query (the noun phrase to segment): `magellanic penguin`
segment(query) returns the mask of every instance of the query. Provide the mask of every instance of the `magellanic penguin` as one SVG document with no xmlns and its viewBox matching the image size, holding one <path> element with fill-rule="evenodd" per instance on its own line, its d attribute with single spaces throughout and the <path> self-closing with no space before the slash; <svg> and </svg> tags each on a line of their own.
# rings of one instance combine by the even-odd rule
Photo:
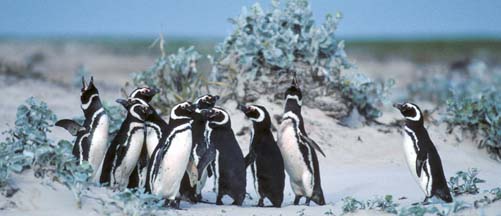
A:
<svg viewBox="0 0 501 216">
<path fill-rule="evenodd" d="M 417 105 L 411 103 L 397 104 L 392 105 L 398 109 L 405 118 L 404 135 L 404 150 L 408 165 L 412 175 L 415 179 L 425 194 L 425 198 L 424 203 L 427 203 L 428 199 L 435 196 L 449 203 L 453 201 L 444 173 L 440 157 L 424 126 L 423 115 L 420 109 Z"/>
<path fill-rule="evenodd" d="M 98 90 L 93 83 L 93 76 L 87 86 L 84 78 L 82 77 L 81 102 L 81 108 L 84 114 L 85 120 L 82 126 L 73 120 L 67 119 L 60 120 L 55 123 L 55 125 L 67 129 L 72 135 L 76 136 L 76 138 L 73 149 L 73 155 L 79 159 L 81 164 L 82 161 L 88 161 L 93 169 L 92 177 L 97 183 L 101 174 L 100 166 L 105 155 L 108 145 L 108 137 L 109 119 L 103 107 L 100 99 Z"/>
<path fill-rule="evenodd" d="M 171 111 L 168 126 L 167 128 L 162 128 L 162 133 L 159 143 L 151 156 L 147 174 L 146 187 L 146 191 L 161 196 L 166 199 L 165 204 L 173 208 L 179 208 L 180 200 L 178 195 L 182 178 L 189 167 L 189 163 L 192 151 L 192 119 L 195 114 L 195 106 L 188 102 L 183 102 L 173 107 Z M 198 178 L 198 174 L 195 167 L 193 180 Z"/>
<path fill-rule="evenodd" d="M 149 157 L 158 143 L 161 136 L 161 128 L 166 125 L 165 121 L 159 117 L 154 108 L 149 104 L 155 95 L 160 92 L 159 89 L 152 87 L 139 87 L 134 90 L 129 94 L 128 99 L 133 100 L 138 100 L 146 106 L 150 106 L 151 109 L 154 114 L 148 116 L 145 120 L 145 138 L 143 147 L 141 151 L 139 160 L 136 167 L 133 171 L 129 178 L 128 188 L 144 188 Z"/>
<path fill-rule="evenodd" d="M 260 197 L 258 204 L 259 208 L 264 206 L 264 198 L 268 198 L 270 200 L 274 207 L 280 207 L 282 203 L 283 198 L 285 175 L 283 160 L 281 153 L 273 136 L 271 129 L 271 118 L 265 107 L 257 105 L 252 105 L 248 106 L 242 105 L 237 106 L 253 123 L 253 127 L 251 135 L 251 141 L 248 154 L 245 158 L 246 167 L 250 165 L 254 180 L 254 186 Z"/>
<path fill-rule="evenodd" d="M 128 100 L 118 99 L 117 102 L 123 105 L 128 111 L 127 115 L 118 132 L 107 151 L 105 158 L 102 165 L 102 172 L 100 180 L 100 184 L 108 184 L 113 187 L 123 188 L 128 186 L 129 178 L 136 166 L 141 152 L 144 146 L 145 130 L 144 122 L 147 115 L 151 113 L 150 107 L 145 105 L 140 100 Z"/>
<path fill-rule="evenodd" d="M 302 94 L 294 77 L 290 87 L 286 90 L 285 97 L 285 105 L 284 112 L 278 132 L 278 139 L 277 143 L 280 149 L 284 162 L 285 169 L 289 175 L 292 189 L 295 194 L 294 205 L 298 205 L 301 197 L 305 196 L 306 200 L 305 204 L 309 205 L 311 199 L 318 205 L 324 205 L 325 201 L 321 185 L 318 159 L 315 151 L 318 151 L 325 156 L 323 152 L 315 142 L 307 136 L 304 126 L 303 118 L 301 114 Z"/>
<path fill-rule="evenodd" d="M 226 111 L 218 107 L 214 107 L 213 109 L 201 111 L 205 119 L 207 119 L 205 137 L 209 146 L 214 145 L 216 150 L 215 159 L 212 165 L 213 176 L 215 176 L 216 184 L 215 190 L 217 194 L 216 205 L 223 205 L 222 198 L 224 195 L 228 195 L 235 201 L 231 204 L 242 206 L 246 192 L 246 175 L 244 158 L 241 150 L 234 133 L 231 127 L 231 123 L 229 115 Z"/>
<path fill-rule="evenodd" d="M 213 108 L 220 96 L 207 94 L 197 98 L 194 102 L 196 108 L 195 112 L 199 113 L 194 116 L 192 124 L 193 150 L 192 154 L 194 165 L 201 170 L 199 178 L 195 185 L 188 184 L 191 182 L 187 172 L 184 176 L 181 183 L 180 192 L 183 198 L 195 203 L 202 199 L 201 191 L 205 185 L 208 174 L 207 168 L 210 162 L 214 160 L 215 154 L 215 148 L 209 148 L 205 139 L 205 130 L 206 120 L 203 119 L 200 114 L 202 110 Z"/>
</svg>

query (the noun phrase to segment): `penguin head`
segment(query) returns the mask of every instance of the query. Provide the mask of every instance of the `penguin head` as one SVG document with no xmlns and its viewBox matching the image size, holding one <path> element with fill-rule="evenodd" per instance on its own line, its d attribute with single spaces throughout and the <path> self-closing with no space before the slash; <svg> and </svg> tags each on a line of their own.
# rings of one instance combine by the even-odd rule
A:
<svg viewBox="0 0 501 216">
<path fill-rule="evenodd" d="M 217 101 L 220 97 L 216 95 L 212 95 L 208 94 L 206 95 L 204 95 L 196 99 L 195 104 L 197 109 L 210 109 L 214 107 Z"/>
<path fill-rule="evenodd" d="M 423 122 L 423 117 L 422 113 L 420 109 L 416 104 L 410 103 L 396 103 L 392 105 L 394 106 L 393 107 L 397 108 L 405 118 L 406 119 L 413 122 Z"/>
<path fill-rule="evenodd" d="M 98 90 L 95 86 L 93 81 L 93 77 L 91 75 L 91 78 L 88 85 L 87 85 L 84 77 L 82 77 L 82 87 L 80 95 L 81 99 L 81 106 L 83 110 L 87 110 L 90 107 L 93 100 L 98 100 L 99 98 L 99 94 Z"/>
<path fill-rule="evenodd" d="M 140 87 L 138 88 L 137 88 L 130 93 L 129 98 L 135 98 L 143 100 L 147 103 L 149 103 L 156 94 L 160 92 L 160 91 L 158 88 L 154 87 Z"/>
<path fill-rule="evenodd" d="M 188 119 L 192 119 L 194 113 L 196 108 L 195 105 L 190 102 L 183 102 L 174 106 L 171 110 L 170 119 L 173 120 Z"/>
<path fill-rule="evenodd" d="M 213 128 L 218 127 L 222 127 L 227 126 L 231 127 L 231 123 L 229 115 L 225 110 L 219 107 L 215 107 L 211 109 L 205 109 L 201 111 L 201 114 L 204 119 L 208 122 L 209 127 Z"/>
<path fill-rule="evenodd" d="M 265 124 L 267 126 L 271 126 L 271 119 L 269 114 L 266 109 L 262 106 L 258 105 L 251 105 L 247 106 L 242 104 L 238 104 L 237 108 L 243 112 L 247 118 L 248 118 L 255 123 L 261 124 Z"/>
<path fill-rule="evenodd" d="M 286 104 L 291 103 L 300 106 L 302 105 L 302 93 L 298 83 L 295 77 L 294 77 L 292 81 L 291 86 L 286 90 L 285 95 L 285 102 Z"/>
<path fill-rule="evenodd" d="M 152 114 L 153 112 L 152 108 L 147 104 L 143 101 L 138 99 L 127 99 L 129 100 L 121 99 L 117 99 L 116 102 L 120 104 L 128 111 L 128 115 L 129 115 L 140 121 L 144 121 L 148 115 Z"/>
</svg>

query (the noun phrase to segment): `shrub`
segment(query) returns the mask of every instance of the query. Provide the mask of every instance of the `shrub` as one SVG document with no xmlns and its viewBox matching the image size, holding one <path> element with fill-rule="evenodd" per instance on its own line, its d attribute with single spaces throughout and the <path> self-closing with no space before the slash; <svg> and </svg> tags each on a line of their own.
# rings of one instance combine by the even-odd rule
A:
<svg viewBox="0 0 501 216">
<path fill-rule="evenodd" d="M 493 158 L 501 162 L 501 96 L 495 88 L 479 93 L 479 95 L 470 95 L 465 97 L 457 96 L 447 101 L 447 114 L 444 121 L 448 124 L 449 131 L 453 131 L 453 128 L 458 127 L 463 130 L 471 131 L 475 135 L 480 137 L 479 148 L 486 148 Z"/>
<path fill-rule="evenodd" d="M 112 196 L 110 200 L 100 200 L 105 212 L 100 212 L 107 215 L 119 213 L 119 215 L 137 216 L 150 215 L 157 215 L 160 210 L 163 210 L 163 204 L 164 202 L 162 198 L 158 196 L 149 193 L 145 193 L 143 189 L 125 189 L 117 193 Z"/>
<path fill-rule="evenodd" d="M 166 56 L 162 55 L 151 68 L 142 72 L 136 73 L 133 76 L 133 84 L 136 86 L 153 86 L 163 90 L 158 95 L 154 97 L 152 103 L 164 113 L 166 113 L 169 108 L 178 103 L 187 100 L 191 101 L 198 97 L 204 89 L 208 92 L 208 84 L 206 75 L 197 69 L 197 62 L 202 56 L 192 47 L 186 48 L 188 49 L 182 48 L 178 49 L 177 53 Z M 159 46 L 163 46 L 163 42 L 161 42 Z"/>
<path fill-rule="evenodd" d="M 79 165 L 78 160 L 73 156 L 72 151 L 73 145 L 68 141 L 62 140 L 55 144 L 52 140 L 48 139 L 47 134 L 57 118 L 55 114 L 48 108 L 47 104 L 32 97 L 18 107 L 16 116 L 15 127 L 2 133 L 6 134 L 6 140 L 0 143 L 0 181 L 4 186 L 11 172 L 21 172 L 26 169 L 32 168 L 36 178 L 49 178 L 63 184 L 73 192 L 77 201 L 77 204 L 80 208 L 82 193 L 88 183 L 92 170 L 91 166 L 86 163 Z"/>
<path fill-rule="evenodd" d="M 315 100 L 320 96 L 329 96 L 346 102 L 350 110 L 356 108 L 364 116 L 370 119 L 378 118 L 381 114 L 377 107 L 382 102 L 388 86 L 372 81 L 365 76 L 359 75 L 355 77 L 343 76 L 341 70 L 351 68 L 344 49 L 344 42 L 339 40 L 335 36 L 337 25 L 341 18 L 341 14 L 327 15 L 322 25 L 315 25 L 312 11 L 307 0 L 287 0 L 282 8 L 279 1 L 273 0 L 271 10 L 264 11 L 258 3 L 249 8 L 244 7 L 239 17 L 230 20 L 235 27 L 234 31 L 216 49 L 217 58 L 213 61 L 214 67 L 213 74 L 214 78 L 229 85 L 229 97 L 237 100 L 252 101 L 262 94 L 272 93 L 278 99 L 289 84 L 293 74 L 308 87 L 304 93 L 304 101 L 308 104 L 321 104 L 324 110 L 332 109 L 331 104 L 325 105 Z M 346 114 L 350 111 L 343 110 Z"/>
<path fill-rule="evenodd" d="M 466 171 L 461 171 L 457 172 L 455 176 L 451 177 L 448 183 L 451 190 L 454 194 L 456 196 L 463 194 L 478 194 L 479 192 L 479 187 L 476 185 L 479 183 L 483 183 L 486 181 L 477 177 L 479 171 L 475 168 L 471 168 Z"/>
<path fill-rule="evenodd" d="M 357 211 L 359 209 L 369 209 L 381 211 L 388 213 L 395 214 L 399 213 L 398 212 L 396 208 L 398 207 L 398 204 L 393 202 L 393 198 L 392 195 L 386 195 L 384 198 L 380 197 L 376 197 L 376 198 L 372 200 L 368 200 L 365 202 L 357 200 L 352 197 L 347 197 L 342 200 L 343 201 L 343 205 L 342 207 L 343 213 L 348 213 Z"/>
</svg>

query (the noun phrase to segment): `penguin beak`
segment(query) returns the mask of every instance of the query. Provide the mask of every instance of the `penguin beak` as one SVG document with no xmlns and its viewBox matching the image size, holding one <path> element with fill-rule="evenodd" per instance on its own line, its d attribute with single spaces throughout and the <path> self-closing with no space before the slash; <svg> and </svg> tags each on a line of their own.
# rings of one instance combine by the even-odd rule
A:
<svg viewBox="0 0 501 216">
<path fill-rule="evenodd" d="M 84 76 L 82 76 L 82 90 L 85 90 L 86 88 L 86 82 Z"/>
<path fill-rule="evenodd" d="M 238 109 L 243 112 L 246 113 L 247 112 L 249 108 L 243 104 L 238 103 L 240 104 L 237 105 L 237 109 Z"/>
<path fill-rule="evenodd" d="M 216 95 L 215 94 L 214 98 L 216 101 L 220 99 L 220 96 Z"/>
<path fill-rule="evenodd" d="M 156 87 L 151 87 L 150 90 L 151 95 L 153 96 L 160 92 L 160 89 Z"/>
<path fill-rule="evenodd" d="M 394 102 L 393 107 L 399 109 L 400 111 L 403 107 L 403 104 L 399 103 L 395 103 Z"/>
</svg>

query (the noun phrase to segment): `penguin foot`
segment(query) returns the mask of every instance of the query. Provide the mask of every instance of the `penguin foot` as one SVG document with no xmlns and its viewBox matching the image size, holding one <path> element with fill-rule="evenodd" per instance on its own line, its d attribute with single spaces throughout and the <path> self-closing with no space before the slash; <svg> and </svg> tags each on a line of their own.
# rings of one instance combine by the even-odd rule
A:
<svg viewBox="0 0 501 216">
<path fill-rule="evenodd" d="M 223 205 L 222 199 L 222 195 L 218 195 L 216 201 L 216 205 Z"/>
<path fill-rule="evenodd" d="M 180 207 L 180 200 L 165 200 L 165 204 L 164 205 L 170 208 L 178 210 L 183 210 Z"/>
<path fill-rule="evenodd" d="M 259 207 L 264 207 L 264 199 L 262 198 L 260 198 L 257 205 Z"/>
<path fill-rule="evenodd" d="M 301 197 L 301 196 L 296 195 L 294 201 L 295 202 L 292 204 L 296 205 L 300 205 L 299 204 Z"/>
<path fill-rule="evenodd" d="M 310 206 L 310 203 L 311 199 L 310 198 L 306 198 L 305 204 L 306 206 Z"/>
<path fill-rule="evenodd" d="M 429 203 L 429 197 L 426 197 L 421 204 L 423 205 L 427 205 L 431 203 L 430 201 Z"/>
</svg>

